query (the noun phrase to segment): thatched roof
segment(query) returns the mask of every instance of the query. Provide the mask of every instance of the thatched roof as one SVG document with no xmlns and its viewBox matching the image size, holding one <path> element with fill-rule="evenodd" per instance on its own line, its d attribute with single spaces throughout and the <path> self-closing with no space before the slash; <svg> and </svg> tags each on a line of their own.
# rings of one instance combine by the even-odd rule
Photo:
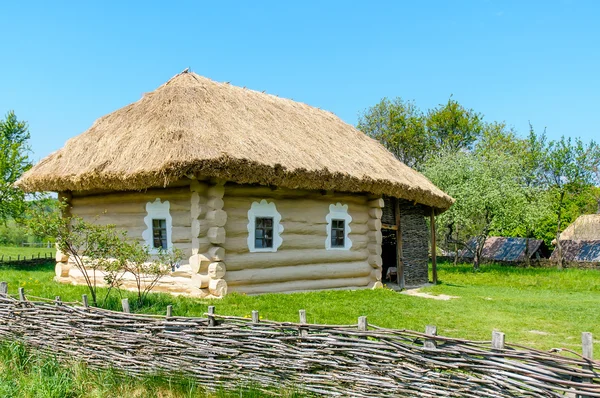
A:
<svg viewBox="0 0 600 398">
<path fill-rule="evenodd" d="M 564 240 L 590 240 L 588 241 L 596 240 L 600 241 L 600 214 L 589 214 L 587 215 L 583 215 L 579 217 L 562 232 L 560 236 L 561 241 Z"/>
<path fill-rule="evenodd" d="M 139 190 L 154 186 L 163 186 L 190 175 L 219 178 L 240 183 L 253 183 L 294 188 L 331 190 L 383 194 L 410 200 L 444 211 L 454 201 L 422 175 L 400 162 L 380 144 L 341 120 L 333 114 L 298 102 L 215 81 L 184 71 L 138 101 L 99 119 L 86 132 L 67 141 L 63 148 L 47 157 L 25 174 L 16 184 L 26 191 L 83 191 L 100 189 L 115 190 Z"/>
<path fill-rule="evenodd" d="M 526 259 L 525 254 L 527 243 L 527 239 L 518 237 L 490 237 L 486 239 L 482 253 L 482 258 L 489 261 L 510 262 L 522 262 Z M 548 258 L 549 251 L 543 240 L 529 239 L 528 253 L 528 257 L 531 258 L 537 253 L 542 258 Z M 472 250 L 470 251 L 466 249 L 461 252 L 462 257 L 469 258 L 473 258 L 473 251 L 475 250 L 476 242 L 474 238 L 467 242 L 467 246 Z"/>
</svg>

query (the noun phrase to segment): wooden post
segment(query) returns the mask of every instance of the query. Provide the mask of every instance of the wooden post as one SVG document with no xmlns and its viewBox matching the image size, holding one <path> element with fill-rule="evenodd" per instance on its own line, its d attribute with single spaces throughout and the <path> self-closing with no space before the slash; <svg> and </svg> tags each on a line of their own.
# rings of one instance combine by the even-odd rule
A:
<svg viewBox="0 0 600 398">
<path fill-rule="evenodd" d="M 588 332 L 583 332 L 582 335 L 582 356 L 587 359 L 593 359 L 593 337 L 592 333 Z"/>
<path fill-rule="evenodd" d="M 83 307 L 86 309 L 90 308 L 89 307 L 88 298 L 87 294 L 82 294 L 82 299 Z"/>
<path fill-rule="evenodd" d="M 130 313 L 130 309 L 128 300 L 129 299 L 126 298 L 122 299 L 122 308 L 124 313 Z"/>
<path fill-rule="evenodd" d="M 425 332 L 426 335 L 435 336 L 437 335 L 437 327 L 433 325 L 426 325 Z M 424 339 L 423 347 L 427 349 L 433 349 L 437 348 L 435 340 L 427 339 L 425 341 Z"/>
<path fill-rule="evenodd" d="M 255 310 L 253 310 L 252 313 L 252 323 L 259 323 L 259 311 Z"/>
<path fill-rule="evenodd" d="M 593 337 L 592 333 L 588 332 L 582 332 L 582 356 L 586 359 L 593 360 Z M 589 383 L 593 380 L 589 378 L 582 378 L 582 382 Z M 584 365 L 583 368 L 585 370 L 593 370 L 593 366 L 588 366 Z M 578 398 L 587 398 L 587 396 L 582 395 L 578 395 Z"/>
<path fill-rule="evenodd" d="M 360 316 L 358 319 L 358 330 L 361 331 L 367 331 L 368 326 L 367 317 L 365 316 Z"/>
<path fill-rule="evenodd" d="M 432 268 L 432 281 L 434 285 L 437 284 L 437 257 L 436 238 L 435 215 L 435 211 L 433 207 L 431 209 L 430 221 L 431 233 L 431 246 Z"/>
<path fill-rule="evenodd" d="M 172 305 L 168 305 L 167 308 L 166 317 L 168 318 L 172 317 Z"/>
<path fill-rule="evenodd" d="M 215 313 L 215 306 L 208 306 L 208 325 L 211 326 L 215 326 L 215 320 L 214 316 L 210 316 Z"/>
<path fill-rule="evenodd" d="M 26 301 L 25 295 L 24 292 L 24 288 L 20 287 L 18 288 L 19 296 L 20 301 Z"/>
<path fill-rule="evenodd" d="M 0 297 L 6 297 L 8 293 L 8 287 L 7 282 L 3 282 L 5 281 L 1 282 L 0 283 Z"/>
<path fill-rule="evenodd" d="M 62 304 L 61 301 L 61 297 L 59 296 L 55 296 L 55 303 L 58 307 L 59 306 Z"/>
<path fill-rule="evenodd" d="M 496 331 L 492 331 L 492 349 L 504 349 L 505 341 L 505 334 L 501 332 Z"/>
<path fill-rule="evenodd" d="M 402 249 L 402 233 L 401 226 L 400 207 L 398 198 L 394 198 L 395 207 L 396 229 L 397 260 L 397 283 L 400 289 L 404 289 L 405 285 L 404 270 L 403 258 Z"/>
<path fill-rule="evenodd" d="M 307 324 L 307 322 L 306 311 L 302 309 L 303 310 L 299 310 L 300 325 L 301 324 Z M 308 335 L 308 330 L 302 327 L 301 326 L 299 330 L 300 332 L 300 337 L 307 337 Z"/>
</svg>

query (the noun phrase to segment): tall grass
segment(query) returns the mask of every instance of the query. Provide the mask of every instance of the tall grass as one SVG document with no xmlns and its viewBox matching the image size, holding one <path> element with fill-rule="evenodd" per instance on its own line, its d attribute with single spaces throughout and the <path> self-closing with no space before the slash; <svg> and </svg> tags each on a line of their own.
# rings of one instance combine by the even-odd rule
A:
<svg viewBox="0 0 600 398">
<path fill-rule="evenodd" d="M 90 397 L 175 398 L 197 397 L 220 398 L 256 398 L 268 395 L 275 395 L 290 398 L 298 398 L 304 396 L 299 393 L 287 390 L 271 390 L 272 394 L 268 394 L 256 386 L 249 386 L 232 389 L 221 388 L 214 392 L 208 392 L 193 380 L 180 375 L 151 375 L 141 378 L 132 377 L 113 370 L 93 370 L 78 362 L 61 362 L 55 357 L 29 349 L 21 343 L 5 341 L 0 343 L 0 397 L 11 398 L 76 398 Z"/>
</svg>

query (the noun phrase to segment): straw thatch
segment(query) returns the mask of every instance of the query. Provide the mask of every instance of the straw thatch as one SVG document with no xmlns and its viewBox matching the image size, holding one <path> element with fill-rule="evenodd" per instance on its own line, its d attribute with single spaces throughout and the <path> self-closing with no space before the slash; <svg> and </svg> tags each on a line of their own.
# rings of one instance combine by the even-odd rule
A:
<svg viewBox="0 0 600 398">
<path fill-rule="evenodd" d="M 600 214 L 587 214 L 579 217 L 562 232 L 560 236 L 561 241 L 564 240 L 585 240 L 592 241 L 596 240 L 600 241 Z"/>
<path fill-rule="evenodd" d="M 97 120 L 89 130 L 69 140 L 63 148 L 45 158 L 22 177 L 16 184 L 27 191 L 141 190 L 152 186 L 163 186 L 190 175 L 216 178 L 242 183 L 253 183 L 294 188 L 331 190 L 383 194 L 411 200 L 444 211 L 454 201 L 422 175 L 400 162 L 380 144 L 328 112 L 297 102 L 221 83 L 184 71 L 138 101 Z"/>
</svg>

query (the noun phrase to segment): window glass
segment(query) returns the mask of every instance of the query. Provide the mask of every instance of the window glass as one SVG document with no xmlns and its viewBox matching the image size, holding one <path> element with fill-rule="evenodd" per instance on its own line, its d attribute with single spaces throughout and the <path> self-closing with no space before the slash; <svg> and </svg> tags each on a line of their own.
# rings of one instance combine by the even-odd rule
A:
<svg viewBox="0 0 600 398">
<path fill-rule="evenodd" d="M 255 248 L 273 248 L 273 218 L 269 217 L 256 217 L 255 222 Z"/>
<path fill-rule="evenodd" d="M 153 248 L 159 248 L 166 249 L 168 248 L 167 241 L 167 236 L 166 219 L 152 219 L 153 243 Z"/>
<path fill-rule="evenodd" d="M 331 247 L 345 247 L 345 220 L 333 219 L 331 225 Z"/>
</svg>

